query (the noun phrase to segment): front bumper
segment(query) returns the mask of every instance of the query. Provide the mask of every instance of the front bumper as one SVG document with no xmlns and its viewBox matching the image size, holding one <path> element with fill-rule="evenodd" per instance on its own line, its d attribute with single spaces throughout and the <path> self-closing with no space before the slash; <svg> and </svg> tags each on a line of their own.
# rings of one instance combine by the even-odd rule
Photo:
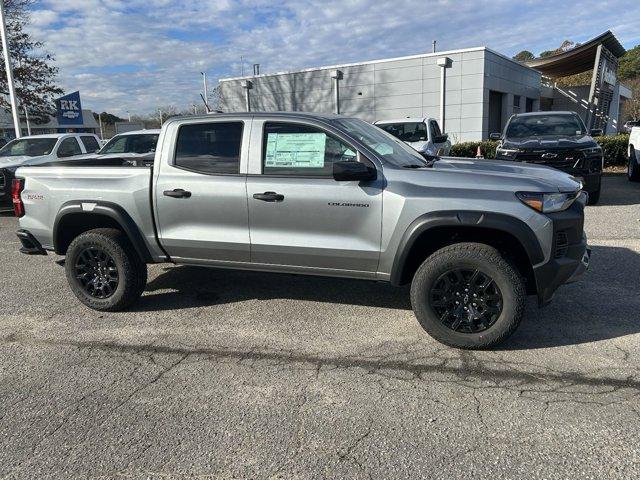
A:
<svg viewBox="0 0 640 480">
<path fill-rule="evenodd" d="M 561 285 L 578 281 L 584 274 L 588 270 L 592 251 L 588 245 L 586 236 L 583 231 L 584 213 L 584 199 L 580 198 L 567 211 L 547 215 L 553 224 L 553 244 L 549 261 L 534 268 L 534 275 L 539 304 L 546 305 L 551 301 L 556 291 Z"/>
</svg>

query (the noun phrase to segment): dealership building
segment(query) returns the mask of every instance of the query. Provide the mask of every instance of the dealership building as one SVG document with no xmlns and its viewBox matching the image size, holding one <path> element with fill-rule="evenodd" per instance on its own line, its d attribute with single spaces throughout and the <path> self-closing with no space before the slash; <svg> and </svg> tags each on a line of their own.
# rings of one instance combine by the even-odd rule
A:
<svg viewBox="0 0 640 480">
<path fill-rule="evenodd" d="M 617 61 L 626 51 L 609 31 L 572 50 L 523 64 L 485 46 L 379 60 L 305 69 L 299 71 L 221 79 L 219 83 L 222 109 L 226 111 L 302 111 L 345 114 L 370 121 L 417 117 L 437 118 L 453 142 L 474 141 L 488 138 L 490 133 L 500 131 L 513 113 L 547 110 L 572 110 L 579 113 L 589 128 L 602 128 L 608 133 L 616 133 L 620 121 L 621 105 L 632 93 L 617 81 Z M 587 71 L 594 70 L 591 85 L 561 88 L 556 83 L 558 78 Z"/>
</svg>

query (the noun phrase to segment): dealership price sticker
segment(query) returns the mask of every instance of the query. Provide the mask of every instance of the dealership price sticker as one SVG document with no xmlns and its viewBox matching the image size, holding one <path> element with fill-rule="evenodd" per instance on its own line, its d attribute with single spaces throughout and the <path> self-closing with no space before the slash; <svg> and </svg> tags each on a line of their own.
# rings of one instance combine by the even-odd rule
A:
<svg viewBox="0 0 640 480">
<path fill-rule="evenodd" d="M 265 167 L 314 168 L 323 168 L 324 164 L 326 141 L 327 136 L 323 133 L 269 133 L 267 139 L 266 158 Z"/>
</svg>

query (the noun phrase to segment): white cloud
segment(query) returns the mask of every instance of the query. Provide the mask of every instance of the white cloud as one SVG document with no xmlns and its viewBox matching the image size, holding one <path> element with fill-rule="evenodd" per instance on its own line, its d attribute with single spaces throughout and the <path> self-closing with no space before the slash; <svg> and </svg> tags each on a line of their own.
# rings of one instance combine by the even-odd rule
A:
<svg viewBox="0 0 640 480">
<path fill-rule="evenodd" d="M 173 104 L 182 107 L 197 102 L 201 86 L 200 70 L 208 71 L 212 79 L 240 74 L 239 58 L 243 55 L 248 65 L 259 62 L 265 72 L 421 53 L 430 50 L 432 40 L 437 38 L 439 50 L 486 45 L 509 55 L 527 47 L 536 53 L 557 46 L 566 38 L 581 42 L 612 27 L 622 41 L 638 41 L 637 22 L 630 20 L 639 17 L 640 5 L 626 5 L 624 18 L 620 16 L 621 9 L 608 2 L 588 0 L 566 15 L 559 14 L 557 1 L 517 2 L 506 0 L 482 1 L 340 0 L 274 1 L 270 0 L 185 0 L 178 2 L 171 0 L 42 0 L 40 9 L 33 12 L 31 30 L 55 56 L 60 70 L 60 84 L 69 91 L 80 89 L 86 107 L 119 113 L 152 111 L 157 105 Z"/>
</svg>

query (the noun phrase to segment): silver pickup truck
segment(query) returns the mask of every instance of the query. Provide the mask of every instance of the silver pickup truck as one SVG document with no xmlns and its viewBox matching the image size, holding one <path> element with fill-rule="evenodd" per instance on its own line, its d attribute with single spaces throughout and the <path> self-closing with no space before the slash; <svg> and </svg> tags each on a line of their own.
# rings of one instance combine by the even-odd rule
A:
<svg viewBox="0 0 640 480">
<path fill-rule="evenodd" d="M 337 116 L 296 113 L 244 113 L 170 119 L 162 128 L 153 166 L 101 166 L 99 161 L 88 166 L 47 166 L 19 168 L 12 190 L 23 254 L 64 254 L 67 280 L 78 300 L 93 309 L 111 311 L 125 309 L 144 292 L 147 275 L 146 264 L 161 262 L 261 271 L 345 277 L 388 282 L 394 285 L 411 284 L 411 302 L 420 325 L 439 342 L 462 348 L 489 348 L 506 338 L 519 326 L 527 294 L 537 295 L 540 305 L 547 303 L 560 285 L 578 279 L 588 266 L 589 251 L 583 231 L 584 196 L 579 183 L 566 174 L 543 166 L 468 159 L 427 160 L 395 137 L 361 120 Z"/>
</svg>

